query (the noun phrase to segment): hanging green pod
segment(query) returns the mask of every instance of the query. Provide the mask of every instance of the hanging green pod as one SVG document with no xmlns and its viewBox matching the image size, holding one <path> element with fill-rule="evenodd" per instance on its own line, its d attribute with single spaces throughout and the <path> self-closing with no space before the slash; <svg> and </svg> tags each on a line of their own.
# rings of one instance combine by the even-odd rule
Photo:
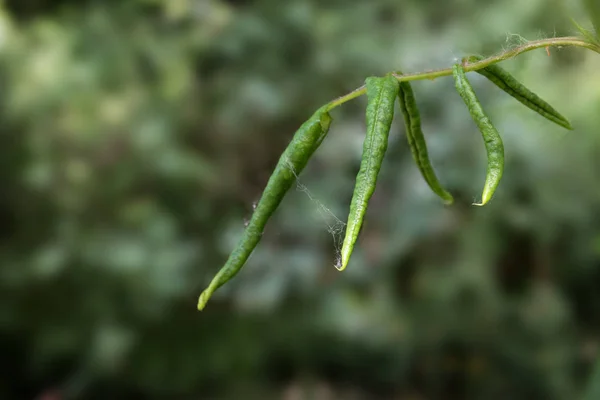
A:
<svg viewBox="0 0 600 400">
<path fill-rule="evenodd" d="M 411 85 L 408 81 L 403 81 L 399 83 L 399 91 L 398 98 L 401 110 L 404 117 L 406 136 L 414 159 L 422 175 L 434 193 L 438 195 L 446 204 L 452 204 L 454 199 L 452 195 L 441 186 L 430 161 L 427 146 L 422 129 L 420 115 L 413 91 Z"/>
<path fill-rule="evenodd" d="M 202 310 L 212 295 L 216 290 L 235 276 L 241 269 L 261 239 L 265 225 L 282 200 L 285 195 L 292 186 L 314 152 L 322 142 L 327 134 L 332 120 L 328 112 L 328 104 L 317 110 L 298 130 L 290 143 L 280 158 L 276 167 L 272 174 L 248 224 L 241 238 L 225 264 L 214 277 L 207 288 L 201 293 L 198 303 L 198 309 Z"/>
<path fill-rule="evenodd" d="M 453 74 L 456 89 L 466 105 L 474 121 L 478 127 L 484 140 L 487 154 L 487 168 L 486 179 L 482 195 L 482 199 L 481 203 L 474 203 L 474 205 L 483 206 L 491 199 L 499 184 L 504 171 L 504 147 L 501 137 L 489 118 L 485 113 L 471 85 L 466 76 L 462 65 L 458 64 L 453 66 Z"/>
<path fill-rule="evenodd" d="M 366 79 L 367 99 L 366 120 L 367 130 L 363 146 L 363 151 L 360 168 L 357 175 L 355 188 L 351 202 L 345 238 L 342 246 L 341 258 L 335 267 L 341 271 L 346 268 L 358 237 L 367 209 L 368 203 L 375 189 L 379 172 L 387 149 L 389 134 L 394 114 L 394 105 L 399 89 L 399 83 L 393 76 L 389 75 L 385 77 L 370 77 Z"/>
</svg>

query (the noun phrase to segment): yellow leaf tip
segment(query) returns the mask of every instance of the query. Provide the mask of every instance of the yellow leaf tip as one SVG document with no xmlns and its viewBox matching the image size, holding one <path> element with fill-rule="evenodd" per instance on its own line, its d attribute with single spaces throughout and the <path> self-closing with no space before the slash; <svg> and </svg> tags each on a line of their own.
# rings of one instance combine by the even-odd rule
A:
<svg viewBox="0 0 600 400">
<path fill-rule="evenodd" d="M 198 311 L 202 311 L 205 307 L 210 297 L 210 293 L 209 295 L 205 290 L 204 293 L 203 291 L 199 297 L 199 298 L 197 306 Z"/>
</svg>

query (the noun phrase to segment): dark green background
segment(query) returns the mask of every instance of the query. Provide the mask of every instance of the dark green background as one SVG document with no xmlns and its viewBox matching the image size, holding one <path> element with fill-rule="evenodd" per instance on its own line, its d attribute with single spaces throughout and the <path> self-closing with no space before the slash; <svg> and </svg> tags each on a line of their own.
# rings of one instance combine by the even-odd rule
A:
<svg viewBox="0 0 600 400">
<path fill-rule="evenodd" d="M 232 250 L 278 158 L 298 126 L 322 104 L 361 85 L 365 77 L 395 70 L 411 72 L 448 66 L 467 53 L 489 54 L 530 39 L 574 34 L 568 15 L 590 27 L 590 17 L 573 2 L 553 0 L 377 0 L 150 0 L 108 1 L 6 0 L 0 8 L 0 399 L 403 399 L 576 399 L 586 387 L 600 342 L 600 56 L 580 49 L 537 50 L 502 65 L 571 119 L 576 131 L 568 132 L 528 110 L 476 74 L 468 74 L 482 102 L 504 139 L 507 160 L 504 177 L 492 202 L 482 208 L 469 205 L 480 197 L 486 173 L 483 141 L 449 78 L 414 83 L 432 161 L 441 181 L 458 199 L 448 208 L 429 191 L 412 160 L 399 118 L 393 125 L 387 157 L 353 259 L 344 274 L 333 268 L 340 223 L 346 219 L 364 136 L 364 97 L 333 111 L 334 128 L 299 179 L 309 193 L 292 189 L 267 227 L 262 241 L 242 273 L 216 293 L 203 313 L 196 312 L 196 298 Z"/>
</svg>

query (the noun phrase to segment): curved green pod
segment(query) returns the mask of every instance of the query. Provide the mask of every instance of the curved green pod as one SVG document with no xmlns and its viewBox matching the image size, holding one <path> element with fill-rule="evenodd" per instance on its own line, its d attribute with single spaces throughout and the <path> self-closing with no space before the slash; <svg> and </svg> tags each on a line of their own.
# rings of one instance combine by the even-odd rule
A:
<svg viewBox="0 0 600 400">
<path fill-rule="evenodd" d="M 498 186 L 503 174 L 504 164 L 504 147 L 501 137 L 489 118 L 485 113 L 471 85 L 466 76 L 462 65 L 458 64 L 453 66 L 453 75 L 455 82 L 455 86 L 457 91 L 465 103 L 472 117 L 482 134 L 487 152 L 487 168 L 486 179 L 482 195 L 482 199 L 481 203 L 474 203 L 474 205 L 483 206 L 491 199 Z"/>
<path fill-rule="evenodd" d="M 399 89 L 399 82 L 393 77 L 389 75 L 385 77 L 370 77 L 366 79 L 367 99 L 366 121 L 367 129 L 360 168 L 357 175 L 355 188 L 351 202 L 345 237 L 342 247 L 340 260 L 336 265 L 337 269 L 341 271 L 345 269 L 348 263 L 362 225 L 369 201 L 375 189 L 378 175 L 387 149 L 389 133 L 394 115 L 394 105 Z"/>
<path fill-rule="evenodd" d="M 332 119 L 327 111 L 328 105 L 325 105 L 315 112 L 298 130 L 290 143 L 280 158 L 276 167 L 272 174 L 248 224 L 241 238 L 225 264 L 214 277 L 207 288 L 201 293 L 198 303 L 198 309 L 202 310 L 211 296 L 217 289 L 235 276 L 241 269 L 261 239 L 265 225 L 284 197 L 296 180 L 297 176 L 305 167 L 309 159 L 322 142 L 328 132 Z"/>
<path fill-rule="evenodd" d="M 508 72 L 496 64 L 477 70 L 476 72 L 484 76 L 498 87 L 530 109 L 536 112 L 545 118 L 569 130 L 573 129 L 568 119 L 561 114 L 547 102 L 542 99 L 536 94 L 531 91 L 521 83 Z M 477 56 L 470 56 L 463 60 L 469 63 L 476 63 L 484 58 Z"/>
<path fill-rule="evenodd" d="M 452 195 L 441 186 L 430 161 L 427 146 L 422 129 L 420 115 L 412 88 L 410 82 L 404 81 L 399 83 L 399 90 L 398 99 L 404 118 L 406 135 L 412 155 L 422 175 L 434 193 L 438 195 L 446 204 L 452 204 L 454 199 Z"/>
</svg>

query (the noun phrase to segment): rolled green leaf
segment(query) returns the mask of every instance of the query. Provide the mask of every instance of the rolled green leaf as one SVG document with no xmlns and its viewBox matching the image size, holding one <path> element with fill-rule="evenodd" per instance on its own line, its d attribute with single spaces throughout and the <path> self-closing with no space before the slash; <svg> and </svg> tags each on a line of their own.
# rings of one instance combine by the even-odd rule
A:
<svg viewBox="0 0 600 400">
<path fill-rule="evenodd" d="M 318 110 L 298 130 L 290 143 L 280 158 L 254 211 L 253 215 L 236 247 L 229 257 L 226 263 L 215 276 L 207 288 L 201 293 L 198 303 L 198 309 L 202 310 L 211 296 L 216 290 L 235 276 L 241 269 L 261 239 L 265 225 L 284 197 L 296 180 L 297 176 L 305 167 L 309 159 L 322 142 L 328 132 L 331 122 L 331 118 L 325 105 Z"/>
<path fill-rule="evenodd" d="M 573 129 L 569 121 L 549 104 L 527 88 L 509 73 L 498 65 L 494 64 L 482 69 L 475 71 L 484 76 L 501 89 L 527 107 L 549 120 L 569 130 Z M 483 58 L 476 56 L 471 56 L 465 59 L 469 63 L 474 63 L 479 61 Z"/>
<path fill-rule="evenodd" d="M 360 168 L 356 180 L 355 188 L 351 202 L 346 233 L 341 252 L 341 258 L 335 267 L 341 271 L 346 268 L 358 237 L 368 205 L 370 199 L 375 189 L 379 172 L 387 149 L 389 133 L 394 115 L 394 105 L 399 89 L 398 81 L 392 76 L 384 77 L 370 77 L 366 79 L 367 97 L 366 123 L 367 131 L 363 146 L 363 153 Z"/>
<path fill-rule="evenodd" d="M 447 204 L 453 204 L 453 196 L 442 187 L 436 175 L 429 158 L 427 146 L 421 126 L 421 118 L 410 82 L 404 81 L 399 83 L 399 92 L 398 96 L 400 107 L 404 117 L 406 134 L 410 149 L 414 159 L 422 175 L 434 193 L 435 193 Z"/>
<path fill-rule="evenodd" d="M 467 78 L 462 65 L 457 64 L 453 66 L 453 73 L 456 89 L 466 105 L 474 121 L 478 127 L 482 135 L 486 149 L 487 155 L 487 168 L 486 179 L 482 195 L 482 199 L 481 203 L 474 203 L 474 205 L 481 206 L 485 205 L 492 197 L 496 190 L 503 174 L 504 164 L 504 147 L 501 137 L 489 118 L 485 113 L 470 83 Z"/>
</svg>

